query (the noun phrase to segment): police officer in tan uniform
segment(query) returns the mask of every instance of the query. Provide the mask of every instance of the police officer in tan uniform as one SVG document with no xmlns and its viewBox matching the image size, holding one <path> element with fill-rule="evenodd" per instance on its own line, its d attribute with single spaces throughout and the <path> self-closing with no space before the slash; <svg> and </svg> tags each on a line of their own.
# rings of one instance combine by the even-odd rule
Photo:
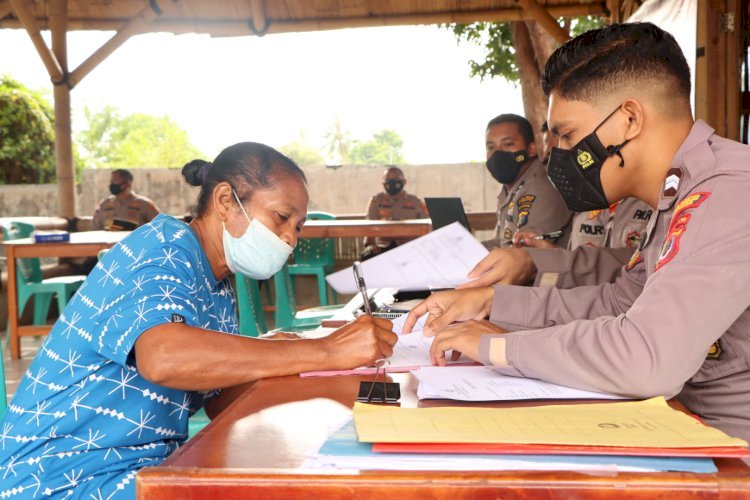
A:
<svg viewBox="0 0 750 500">
<path fill-rule="evenodd" d="M 486 148 L 487 168 L 491 175 L 502 185 L 497 204 L 497 221 L 495 239 L 483 243 L 489 248 L 508 247 L 512 245 L 514 235 L 522 229 L 539 233 L 549 233 L 562 230 L 569 222 L 571 215 L 560 196 L 548 178 L 543 164 L 537 157 L 537 150 L 531 125 L 525 118 L 514 114 L 503 114 L 494 118 L 488 123 L 486 131 Z"/>
<path fill-rule="evenodd" d="M 384 171 L 383 184 L 384 192 L 380 192 L 371 198 L 368 206 L 366 218 L 372 220 L 402 220 L 427 218 L 428 214 L 423 200 L 406 192 L 404 188 L 407 182 L 402 170 L 394 165 Z M 362 256 L 363 260 L 411 240 L 408 238 L 395 238 L 387 239 L 379 237 L 375 238 L 367 237 L 365 241 L 365 250 Z"/>
<path fill-rule="evenodd" d="M 112 194 L 100 202 L 94 214 L 92 224 L 92 229 L 134 229 L 149 222 L 160 212 L 155 203 L 146 197 L 135 194 L 132 189 L 133 174 L 125 169 L 116 169 L 111 174 L 109 189 Z M 118 226 L 119 221 L 127 222 L 129 227 L 122 227 Z"/>
<path fill-rule="evenodd" d="M 615 283 L 569 289 L 496 286 L 435 294 L 415 309 L 407 323 L 407 331 L 420 315 L 430 312 L 426 333 L 439 332 L 432 346 L 433 361 L 443 364 L 445 351 L 454 349 L 508 372 L 574 387 L 638 398 L 675 397 L 707 423 L 737 437 L 750 439 L 750 266 L 750 222 L 746 215 L 750 208 L 750 147 L 719 137 L 704 121 L 693 122 L 690 106 L 690 76 L 687 62 L 673 37 L 649 22 L 608 26 L 585 33 L 561 46 L 547 62 L 542 81 L 550 100 L 549 127 L 560 139 L 560 148 L 552 151 L 548 172 L 572 210 L 600 209 L 629 195 L 647 202 L 654 210 L 638 250 Z M 489 314 L 491 322 L 471 321 Z"/>
</svg>

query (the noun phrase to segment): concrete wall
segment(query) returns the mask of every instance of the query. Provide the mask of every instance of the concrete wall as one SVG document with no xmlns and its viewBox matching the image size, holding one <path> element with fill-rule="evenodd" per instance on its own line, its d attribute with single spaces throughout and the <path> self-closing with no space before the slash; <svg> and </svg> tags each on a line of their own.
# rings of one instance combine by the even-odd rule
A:
<svg viewBox="0 0 750 500">
<path fill-rule="evenodd" d="M 438 165 L 403 166 L 407 181 L 406 190 L 421 197 L 434 196 L 461 196 L 467 211 L 494 210 L 499 186 L 486 171 L 484 164 L 452 164 Z M 335 213 L 364 213 L 371 196 L 381 190 L 383 166 L 356 165 L 333 168 L 322 166 L 303 167 L 309 181 L 311 210 L 323 210 Z M 186 185 L 178 169 L 133 169 L 135 191 L 154 200 L 164 213 L 184 214 L 195 202 L 200 189 Z M 18 185 L 0 185 L 0 217 L 29 216 L 54 216 L 57 212 L 57 185 L 22 186 Z M 110 169 L 85 169 L 82 174 L 82 182 L 78 185 L 78 215 L 92 215 L 99 201 L 108 195 Z"/>
</svg>

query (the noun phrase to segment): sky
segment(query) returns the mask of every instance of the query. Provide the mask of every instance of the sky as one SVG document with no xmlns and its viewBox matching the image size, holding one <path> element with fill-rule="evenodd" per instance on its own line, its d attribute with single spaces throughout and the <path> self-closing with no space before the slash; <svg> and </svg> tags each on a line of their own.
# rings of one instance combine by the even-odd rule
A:
<svg viewBox="0 0 750 500">
<path fill-rule="evenodd" d="M 469 76 L 468 60 L 482 57 L 481 48 L 457 44 L 452 32 L 433 26 L 404 27 L 371 28 L 253 37 L 214 38 L 204 35 L 147 34 L 133 37 L 102 63 L 72 91 L 73 131 L 85 129 L 84 106 L 95 109 L 112 104 L 124 114 L 139 113 L 168 116 L 189 133 L 190 139 L 210 160 L 224 147 L 242 141 L 257 141 L 278 147 L 304 136 L 304 142 L 324 149 L 325 135 L 337 116 L 354 139 L 365 140 L 384 128 L 394 129 L 404 140 L 403 152 L 408 164 L 458 163 L 484 160 L 484 129 L 488 119 L 505 112 L 523 113 L 520 89 L 501 79 L 481 81 Z M 34 89 L 44 89 L 51 95 L 51 83 L 25 31 L 0 29 L 0 75 L 7 74 Z M 73 32 L 68 36 L 69 66 L 71 70 L 110 37 L 112 32 Z"/>
</svg>

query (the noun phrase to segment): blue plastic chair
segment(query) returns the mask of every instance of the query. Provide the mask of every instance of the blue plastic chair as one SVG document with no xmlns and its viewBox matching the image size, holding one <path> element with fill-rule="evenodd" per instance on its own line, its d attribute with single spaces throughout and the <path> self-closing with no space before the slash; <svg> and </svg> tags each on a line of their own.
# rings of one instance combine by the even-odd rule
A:
<svg viewBox="0 0 750 500">
<path fill-rule="evenodd" d="M 258 281 L 238 273 L 235 277 L 235 295 L 237 304 L 239 320 L 239 329 L 241 334 L 247 336 L 256 337 L 267 332 L 268 328 L 265 319 Z"/>
<path fill-rule="evenodd" d="M 63 311 L 69 300 L 86 278 L 82 275 L 64 276 L 44 279 L 42 273 L 40 259 L 36 258 L 17 259 L 16 273 L 18 292 L 18 314 L 21 315 L 29 299 L 34 298 L 33 325 L 45 325 L 53 295 L 56 296 L 59 313 Z M 10 225 L 1 225 L 4 238 L 10 240 L 29 237 L 35 229 L 33 225 L 20 222 L 11 222 Z"/>
<path fill-rule="evenodd" d="M 275 293 L 275 329 L 282 329 L 292 327 L 314 327 L 319 325 L 325 319 L 329 318 L 342 308 L 342 305 L 331 305 L 312 308 L 299 311 L 296 304 L 295 291 L 290 275 L 288 265 L 285 264 L 281 270 L 274 275 Z"/>
<path fill-rule="evenodd" d="M 293 284 L 297 275 L 311 275 L 316 276 L 317 280 L 320 305 L 324 306 L 328 305 L 328 287 L 324 277 L 334 271 L 334 240 L 330 238 L 311 238 L 298 240 L 294 253 L 294 263 L 289 266 L 289 273 L 292 277 Z M 308 212 L 307 220 L 335 220 L 337 216 L 326 212 Z M 332 290 L 334 303 L 338 301 L 336 291 Z"/>
</svg>

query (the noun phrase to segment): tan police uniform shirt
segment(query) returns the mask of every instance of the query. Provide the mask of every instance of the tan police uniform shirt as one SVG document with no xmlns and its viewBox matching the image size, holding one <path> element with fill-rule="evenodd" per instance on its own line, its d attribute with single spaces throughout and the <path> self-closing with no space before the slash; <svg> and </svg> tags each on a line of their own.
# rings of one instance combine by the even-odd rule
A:
<svg viewBox="0 0 750 500">
<path fill-rule="evenodd" d="M 154 202 L 147 198 L 131 192 L 129 196 L 124 199 L 111 195 L 100 202 L 94 214 L 91 228 L 99 230 L 108 228 L 112 223 L 114 219 L 119 219 L 128 221 L 140 226 L 149 222 L 160 213 Z"/>
<path fill-rule="evenodd" d="M 404 220 L 428 218 L 428 213 L 424 201 L 416 196 L 409 194 L 404 190 L 394 196 L 390 195 L 386 192 L 382 192 L 372 197 L 369 203 L 366 218 L 372 220 Z M 397 238 L 393 239 L 375 238 L 376 245 L 380 247 L 386 247 L 393 241 L 400 244 L 410 241 L 410 238 Z"/>
<path fill-rule="evenodd" d="M 639 245 L 641 237 L 654 210 L 643 201 L 631 197 L 623 200 L 607 209 L 578 213 L 574 214 L 567 249 L 527 249 L 537 269 L 535 286 L 556 286 L 560 288 L 568 288 L 614 281 Z"/>
<path fill-rule="evenodd" d="M 549 287 L 496 287 L 491 321 L 509 330 L 527 330 L 505 335 L 489 335 L 481 340 L 481 357 L 486 362 L 507 360 L 507 371 L 572 387 L 619 394 L 628 397 L 676 396 L 691 412 L 731 435 L 750 440 L 750 218 L 750 147 L 719 137 L 704 121 L 697 121 L 674 157 L 656 209 L 643 236 L 642 245 L 615 283 L 567 290 Z"/>
<path fill-rule="evenodd" d="M 571 214 L 559 193 L 549 179 L 544 166 L 539 159 L 535 158 L 525 172 L 520 175 L 512 185 L 503 185 L 498 197 L 497 212 L 497 222 L 494 240 L 483 242 L 488 249 L 508 247 L 512 246 L 512 240 L 515 233 L 519 230 L 526 230 L 535 232 L 539 234 L 563 230 L 570 220 Z"/>
</svg>

